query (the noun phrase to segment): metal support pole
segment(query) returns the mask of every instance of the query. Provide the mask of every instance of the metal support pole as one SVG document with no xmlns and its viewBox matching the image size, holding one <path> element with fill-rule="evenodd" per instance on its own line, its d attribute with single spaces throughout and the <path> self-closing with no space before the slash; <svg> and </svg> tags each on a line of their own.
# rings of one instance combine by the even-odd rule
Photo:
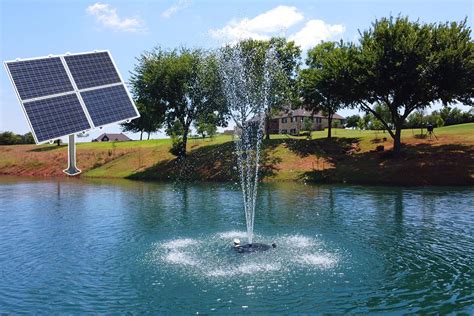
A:
<svg viewBox="0 0 474 316">
<path fill-rule="evenodd" d="M 76 135 L 73 134 L 69 135 L 68 150 L 68 168 L 62 171 L 68 174 L 66 175 L 73 176 L 81 173 L 81 170 L 76 167 L 76 153 L 75 136 Z"/>
</svg>

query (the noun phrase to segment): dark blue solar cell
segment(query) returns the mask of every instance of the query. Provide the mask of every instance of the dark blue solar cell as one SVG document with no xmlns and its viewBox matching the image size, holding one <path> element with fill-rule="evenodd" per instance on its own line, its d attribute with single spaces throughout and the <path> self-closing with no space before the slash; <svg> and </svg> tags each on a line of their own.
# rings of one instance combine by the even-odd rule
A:
<svg viewBox="0 0 474 316">
<path fill-rule="evenodd" d="M 50 57 L 52 58 L 37 59 L 33 60 L 9 62 L 6 64 L 12 77 L 14 83 L 22 100 L 56 94 L 64 92 L 73 91 L 73 87 L 61 61 L 59 57 Z"/>
<path fill-rule="evenodd" d="M 35 101 L 25 102 L 24 106 L 38 141 L 41 142 L 57 138 L 92 128 L 89 123 L 78 99 L 77 95 L 74 93 L 57 97 L 49 98 Z"/>
<path fill-rule="evenodd" d="M 102 52 L 98 53 L 91 53 L 67 56 L 65 56 L 65 60 L 79 90 L 82 89 L 93 87 L 121 82 L 120 78 L 114 65 L 108 53 L 106 52 Z"/>
<path fill-rule="evenodd" d="M 134 106 L 131 101 L 123 85 L 122 85 L 92 90 L 80 93 L 95 126 L 102 126 L 107 124 L 125 120 L 138 116 Z"/>
</svg>

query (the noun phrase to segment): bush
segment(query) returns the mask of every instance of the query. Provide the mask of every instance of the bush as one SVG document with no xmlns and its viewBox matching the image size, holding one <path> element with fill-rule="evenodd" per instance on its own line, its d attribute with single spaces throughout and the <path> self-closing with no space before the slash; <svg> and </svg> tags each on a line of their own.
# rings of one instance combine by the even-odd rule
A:
<svg viewBox="0 0 474 316">
<path fill-rule="evenodd" d="M 171 154 L 175 156 L 180 156 L 183 147 L 182 143 L 182 139 L 179 137 L 171 137 L 172 143 L 172 145 L 169 151 L 170 151 Z"/>
<path fill-rule="evenodd" d="M 169 135 L 171 139 L 172 143 L 172 147 L 170 149 L 170 153 L 176 156 L 181 156 L 183 149 L 183 136 L 182 136 L 184 132 L 182 124 L 177 120 L 166 130 L 167 135 Z"/>
</svg>

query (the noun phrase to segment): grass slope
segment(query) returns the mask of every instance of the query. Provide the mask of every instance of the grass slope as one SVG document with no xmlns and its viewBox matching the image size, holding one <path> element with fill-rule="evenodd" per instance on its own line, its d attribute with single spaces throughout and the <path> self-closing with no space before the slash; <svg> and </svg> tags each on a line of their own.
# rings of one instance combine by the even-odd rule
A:
<svg viewBox="0 0 474 316">
<path fill-rule="evenodd" d="M 439 128 L 435 130 L 436 139 L 422 138 L 418 137 L 420 130 L 403 130 L 402 141 L 406 145 L 402 156 L 394 160 L 386 150 L 392 148 L 392 141 L 388 133 L 369 131 L 334 129 L 334 140 L 326 140 L 326 131 L 313 132 L 311 141 L 301 137 L 290 137 L 283 135 L 272 135 L 272 139 L 264 142 L 262 158 L 262 177 L 264 181 L 287 181 L 332 182 L 410 185 L 430 184 L 445 185 L 459 185 L 474 184 L 474 123 Z M 169 139 L 111 143 L 81 143 L 77 145 L 78 166 L 86 177 L 125 178 L 160 180 L 233 181 L 237 179 L 231 136 L 219 136 L 212 140 L 191 139 L 188 145 L 189 154 L 185 163 L 178 164 L 169 152 L 170 144 Z M 67 166 L 67 146 L 45 145 L 19 145 L 17 146 L 0 146 L 0 174 L 47 176 L 64 176 L 62 170 Z M 377 145 L 385 146 L 385 152 L 374 152 Z"/>
</svg>

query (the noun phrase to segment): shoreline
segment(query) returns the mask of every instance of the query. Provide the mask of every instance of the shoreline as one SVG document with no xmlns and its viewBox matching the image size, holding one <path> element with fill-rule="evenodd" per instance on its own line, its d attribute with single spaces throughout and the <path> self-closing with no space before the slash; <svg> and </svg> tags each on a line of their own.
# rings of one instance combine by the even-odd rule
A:
<svg viewBox="0 0 474 316">
<path fill-rule="evenodd" d="M 131 178 L 109 177 L 70 176 L 65 175 L 61 176 L 26 175 L 25 175 L 0 174 L 0 180 L 7 179 L 18 179 L 43 181 L 52 180 L 67 180 L 78 181 L 82 180 L 87 181 L 99 180 L 112 181 L 119 181 L 123 180 L 128 181 L 150 183 L 154 183 L 173 184 L 177 183 L 188 184 L 235 184 L 240 185 L 239 183 L 233 180 L 211 180 L 207 179 L 201 180 L 168 180 L 148 178 Z M 318 186 L 323 185 L 365 186 L 376 187 L 395 187 L 418 188 L 426 188 L 430 187 L 437 188 L 447 187 L 466 188 L 474 187 L 474 181 L 471 183 L 443 184 L 445 183 L 420 183 L 416 184 L 412 183 L 402 183 L 378 182 L 356 182 L 326 181 L 321 182 L 293 180 L 283 180 L 260 180 L 258 184 L 289 184 L 294 183 L 300 185 L 314 185 Z"/>
<path fill-rule="evenodd" d="M 291 137 L 284 135 L 272 135 L 271 140 L 263 140 L 260 173 L 261 182 L 275 183 L 282 182 L 321 184 L 344 184 L 386 186 L 474 186 L 474 123 L 439 128 L 437 132 L 438 139 L 434 141 L 417 138 L 412 130 L 404 130 L 402 136 L 404 150 L 399 158 L 391 157 L 391 139 L 383 140 L 387 136 L 380 131 L 359 131 L 340 129 L 334 129 L 335 138 L 327 139 L 324 131 L 313 133 L 311 141 L 301 137 Z M 234 145 L 231 136 L 220 135 L 213 139 L 193 139 L 189 141 L 188 154 L 184 164 L 178 164 L 175 158 L 169 151 L 171 144 L 169 139 L 123 142 L 77 143 L 77 158 L 78 168 L 82 170 L 80 178 L 124 179 L 166 182 L 239 182 L 234 153 Z M 0 176 L 25 176 L 38 178 L 55 177 L 64 178 L 68 176 L 61 171 L 67 167 L 67 146 L 45 145 L 13 145 L 0 147 Z M 380 152 L 375 150 L 377 146 L 383 146 L 385 150 Z"/>
</svg>

